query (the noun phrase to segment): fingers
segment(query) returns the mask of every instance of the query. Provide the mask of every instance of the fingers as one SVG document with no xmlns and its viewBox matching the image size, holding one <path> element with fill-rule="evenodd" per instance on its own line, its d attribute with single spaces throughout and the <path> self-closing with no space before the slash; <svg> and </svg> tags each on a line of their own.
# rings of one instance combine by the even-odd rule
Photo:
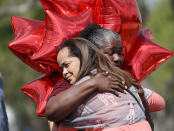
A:
<svg viewBox="0 0 174 131">
<path fill-rule="evenodd" d="M 116 85 L 117 85 L 121 88 L 125 90 L 126 88 L 127 90 L 127 86 L 126 85 L 119 82 L 111 82 Z"/>
<path fill-rule="evenodd" d="M 112 88 L 117 91 L 122 93 L 126 94 L 126 91 L 123 89 L 117 84 L 115 85 L 116 84 L 112 84 Z"/>
<path fill-rule="evenodd" d="M 125 90 L 126 88 L 127 90 L 127 87 L 124 81 L 120 80 L 116 78 L 109 78 L 113 81 L 111 82 L 118 82 L 120 87 Z"/>
<path fill-rule="evenodd" d="M 127 86 L 122 84 L 120 84 L 120 88 L 123 88 L 121 89 L 126 90 L 127 88 Z"/>
<path fill-rule="evenodd" d="M 109 77 L 112 81 L 116 81 L 122 83 L 122 80 L 121 80 L 116 77 Z"/>
<path fill-rule="evenodd" d="M 109 92 L 117 96 L 118 97 L 120 97 L 118 92 L 115 90 L 111 88 L 107 90 L 109 91 L 107 92 Z"/>
<path fill-rule="evenodd" d="M 123 81 L 117 79 L 111 78 L 110 77 L 111 82 L 116 85 L 123 89 L 123 90 L 127 89 L 127 87 Z"/>
<path fill-rule="evenodd" d="M 119 79 L 115 77 L 109 77 L 110 81 L 111 79 L 111 84 L 113 88 L 122 93 L 125 93 L 126 95 L 125 89 L 126 91 L 127 87 L 124 81 Z"/>
</svg>

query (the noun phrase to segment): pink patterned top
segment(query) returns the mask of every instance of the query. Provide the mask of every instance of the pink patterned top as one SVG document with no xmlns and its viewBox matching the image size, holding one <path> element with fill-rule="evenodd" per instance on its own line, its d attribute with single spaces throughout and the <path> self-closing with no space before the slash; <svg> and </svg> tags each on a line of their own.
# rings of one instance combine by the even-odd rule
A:
<svg viewBox="0 0 174 131">
<path fill-rule="evenodd" d="M 120 126 L 133 124 L 142 121 L 146 120 L 143 106 L 136 90 L 132 85 L 129 89 L 136 98 L 136 99 L 129 93 L 127 92 L 126 94 L 120 93 L 120 97 L 116 97 L 114 94 L 110 93 L 102 93 L 96 92 L 89 96 L 82 104 L 78 106 L 77 110 L 75 111 L 62 122 L 63 126 L 81 129 L 88 128 L 111 128 Z M 82 82 L 90 78 L 90 76 L 86 76 L 76 83 L 75 85 L 77 85 Z"/>
</svg>

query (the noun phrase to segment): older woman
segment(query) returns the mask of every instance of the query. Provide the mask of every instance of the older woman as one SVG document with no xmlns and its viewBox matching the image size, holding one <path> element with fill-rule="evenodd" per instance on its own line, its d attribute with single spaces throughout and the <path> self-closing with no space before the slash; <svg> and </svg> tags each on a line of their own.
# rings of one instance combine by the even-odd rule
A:
<svg viewBox="0 0 174 131">
<path fill-rule="evenodd" d="M 123 55 L 123 47 L 120 36 L 118 34 L 111 30 L 103 28 L 98 25 L 94 24 L 89 24 L 80 34 L 80 36 L 86 39 L 87 39 L 97 46 L 104 54 L 108 56 L 115 66 L 120 67 L 121 67 L 124 60 Z M 165 100 L 160 95 L 153 91 L 149 89 L 145 88 L 143 88 L 145 91 L 145 98 L 146 98 L 151 112 L 155 112 L 164 109 L 165 105 Z"/>
</svg>

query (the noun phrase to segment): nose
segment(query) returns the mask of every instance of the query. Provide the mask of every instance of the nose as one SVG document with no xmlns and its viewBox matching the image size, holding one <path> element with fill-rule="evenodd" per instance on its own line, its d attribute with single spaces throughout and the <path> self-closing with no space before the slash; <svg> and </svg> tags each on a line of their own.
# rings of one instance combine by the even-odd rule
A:
<svg viewBox="0 0 174 131">
<path fill-rule="evenodd" d="M 118 55 L 119 54 L 114 53 L 116 54 L 113 54 L 112 58 L 114 63 L 119 67 L 121 67 L 121 66 L 123 62 L 123 57 Z"/>
<path fill-rule="evenodd" d="M 68 73 L 68 72 L 67 68 L 63 68 L 63 73 L 62 71 L 63 74 L 64 79 Z"/>
</svg>

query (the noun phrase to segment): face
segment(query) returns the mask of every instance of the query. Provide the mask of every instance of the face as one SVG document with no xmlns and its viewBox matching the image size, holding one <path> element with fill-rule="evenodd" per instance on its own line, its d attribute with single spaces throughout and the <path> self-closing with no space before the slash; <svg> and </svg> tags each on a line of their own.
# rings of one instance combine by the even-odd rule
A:
<svg viewBox="0 0 174 131">
<path fill-rule="evenodd" d="M 123 58 L 122 51 L 123 47 L 122 49 L 122 44 L 121 43 L 117 43 L 119 42 L 115 39 L 112 39 L 112 43 L 111 44 L 113 45 L 109 46 L 108 47 L 105 43 L 104 45 L 101 49 L 104 53 L 105 54 L 106 54 L 113 63 L 113 65 L 120 67 L 121 67 L 122 64 L 124 59 Z"/>
<path fill-rule="evenodd" d="M 59 65 L 59 66 L 62 70 L 63 72 L 63 76 L 70 84 L 74 84 L 76 82 L 77 78 L 80 68 L 80 60 L 79 58 L 74 56 L 70 56 L 69 48 L 68 47 L 64 47 L 64 48 L 60 50 L 57 56 L 57 61 Z"/>
</svg>

